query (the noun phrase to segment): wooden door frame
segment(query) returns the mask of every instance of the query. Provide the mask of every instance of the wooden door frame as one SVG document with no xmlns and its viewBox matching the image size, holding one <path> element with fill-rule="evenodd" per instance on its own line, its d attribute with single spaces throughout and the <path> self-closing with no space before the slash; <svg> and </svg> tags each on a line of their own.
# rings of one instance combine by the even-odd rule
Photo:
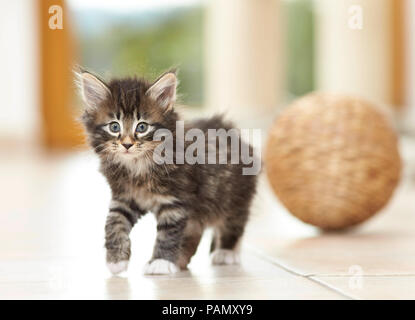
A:
<svg viewBox="0 0 415 320">
<path fill-rule="evenodd" d="M 74 42 L 71 33 L 71 27 L 65 1 L 61 0 L 37 0 L 38 8 L 39 42 L 40 100 L 42 139 L 44 145 L 48 148 L 70 148 L 83 144 L 84 139 L 82 131 L 76 120 L 76 112 L 74 94 L 74 86 L 72 69 L 73 67 L 75 52 Z M 63 29 L 56 29 L 54 30 L 49 27 L 49 19 L 53 15 L 49 13 L 49 8 L 53 5 L 59 5 L 63 10 Z"/>
</svg>

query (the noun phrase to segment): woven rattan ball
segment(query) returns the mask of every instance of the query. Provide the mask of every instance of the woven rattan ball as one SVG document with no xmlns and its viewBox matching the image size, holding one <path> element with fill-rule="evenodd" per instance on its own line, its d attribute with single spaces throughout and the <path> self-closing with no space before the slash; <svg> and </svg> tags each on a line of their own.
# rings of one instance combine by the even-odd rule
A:
<svg viewBox="0 0 415 320">
<path fill-rule="evenodd" d="M 265 160 L 267 175 L 272 187 L 282 204 L 295 216 L 305 222 L 326 229 L 341 229 L 355 225 L 367 219 L 383 208 L 390 198 L 399 180 L 401 167 L 396 135 L 385 116 L 368 102 L 356 98 L 331 94 L 313 93 L 296 101 L 280 115 L 271 130 L 266 148 Z"/>
</svg>

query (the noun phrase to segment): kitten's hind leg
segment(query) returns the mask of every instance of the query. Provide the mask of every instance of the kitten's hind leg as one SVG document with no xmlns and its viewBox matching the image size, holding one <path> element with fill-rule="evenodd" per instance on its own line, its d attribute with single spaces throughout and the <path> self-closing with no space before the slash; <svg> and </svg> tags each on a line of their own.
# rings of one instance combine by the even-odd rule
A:
<svg viewBox="0 0 415 320">
<path fill-rule="evenodd" d="M 203 231 L 203 227 L 199 223 L 195 222 L 189 221 L 184 232 L 184 235 L 182 240 L 181 251 L 179 255 L 178 264 L 181 269 L 186 269 L 188 264 L 189 264 L 191 259 L 196 252 L 202 236 Z"/>
<path fill-rule="evenodd" d="M 236 218 L 235 221 L 230 221 L 228 220 L 226 225 L 215 228 L 215 231 L 211 246 L 211 258 L 212 264 L 217 265 L 231 265 L 240 263 L 239 248 L 241 238 L 243 234 L 245 225 L 245 221 L 243 220 L 236 221 Z"/>
<path fill-rule="evenodd" d="M 217 241 L 218 243 L 217 236 L 217 232 L 214 231 L 211 242 L 210 249 L 210 253 L 214 252 L 217 246 Z"/>
<path fill-rule="evenodd" d="M 137 220 L 137 215 L 125 206 L 117 205 L 119 206 L 112 207 L 107 217 L 105 228 L 105 247 L 107 251 L 106 254 L 107 265 L 112 274 L 117 274 L 128 269 L 128 263 L 131 253 L 131 244 L 129 234 L 133 226 Z"/>
</svg>

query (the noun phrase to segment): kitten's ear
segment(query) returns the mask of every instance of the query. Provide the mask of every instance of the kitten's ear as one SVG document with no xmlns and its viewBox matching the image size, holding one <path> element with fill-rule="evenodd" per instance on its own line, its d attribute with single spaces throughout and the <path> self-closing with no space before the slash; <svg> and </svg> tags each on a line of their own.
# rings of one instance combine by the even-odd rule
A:
<svg viewBox="0 0 415 320">
<path fill-rule="evenodd" d="M 108 87 L 100 80 L 95 76 L 88 72 L 84 71 L 76 72 L 78 79 L 78 84 L 80 89 L 81 95 L 88 108 L 93 109 L 97 109 L 101 102 L 102 102 L 110 97 L 111 93 Z"/>
<path fill-rule="evenodd" d="M 159 103 L 162 108 L 167 109 L 172 107 L 176 99 L 176 94 L 177 80 L 176 76 L 174 72 L 168 72 L 163 75 L 147 90 L 146 95 L 150 96 L 150 98 Z"/>
</svg>

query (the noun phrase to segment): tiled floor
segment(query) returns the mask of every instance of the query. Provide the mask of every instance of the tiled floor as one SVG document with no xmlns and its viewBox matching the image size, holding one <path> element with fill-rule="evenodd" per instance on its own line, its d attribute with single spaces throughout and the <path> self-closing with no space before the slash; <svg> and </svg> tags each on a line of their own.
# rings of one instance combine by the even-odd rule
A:
<svg viewBox="0 0 415 320">
<path fill-rule="evenodd" d="M 343 233 L 320 233 L 315 230 L 300 226 L 281 208 L 276 217 L 269 217 L 275 214 L 278 204 L 274 203 L 274 212 L 261 211 L 269 218 L 257 218 L 257 222 L 251 223 L 246 241 L 266 259 L 297 275 L 312 279 L 351 298 L 360 299 L 415 299 L 415 212 L 414 208 L 415 188 L 410 182 L 403 182 L 388 207 L 373 218 L 351 232 Z M 254 236 L 257 229 L 262 229 L 261 237 Z"/>
<path fill-rule="evenodd" d="M 91 153 L 77 152 L 69 154 L 47 154 L 37 151 L 23 149 L 0 154 L 0 192 L 2 199 L 0 207 L 0 299 L 16 298 L 31 299 L 91 298 L 98 299 L 278 299 L 371 299 L 394 298 L 415 299 L 415 187 L 409 179 L 404 179 L 391 203 L 385 210 L 353 232 L 336 234 L 323 234 L 291 217 L 278 203 L 268 188 L 265 178 L 261 177 L 260 190 L 253 207 L 253 215 L 248 227 L 244 244 L 242 265 L 238 267 L 214 267 L 209 264 L 208 253 L 209 233 L 205 236 L 189 270 L 173 276 L 143 276 L 141 268 L 150 256 L 155 235 L 155 223 L 152 216 L 146 216 L 132 231 L 133 255 L 128 272 L 113 278 L 105 268 L 103 244 L 103 228 L 110 194 L 104 180 L 97 171 L 97 161 Z"/>
</svg>

